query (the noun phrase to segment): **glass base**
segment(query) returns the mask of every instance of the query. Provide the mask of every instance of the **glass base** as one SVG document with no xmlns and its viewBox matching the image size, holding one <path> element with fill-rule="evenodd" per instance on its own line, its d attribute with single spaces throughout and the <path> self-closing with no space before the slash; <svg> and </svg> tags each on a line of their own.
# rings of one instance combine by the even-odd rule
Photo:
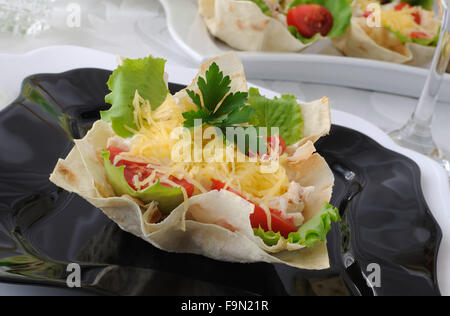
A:
<svg viewBox="0 0 450 316">
<path fill-rule="evenodd" d="M 398 144 L 403 147 L 405 147 L 426 155 L 440 163 L 446 171 L 450 182 L 450 159 L 446 158 L 444 154 L 439 150 L 430 133 L 424 133 L 420 134 L 416 133 L 413 133 L 413 131 L 418 131 L 414 127 L 410 128 L 410 125 L 406 125 L 403 129 L 394 131 L 390 133 L 391 138 Z"/>
<path fill-rule="evenodd" d="M 403 147 L 411 149 L 427 156 L 434 157 L 439 156 L 439 152 L 438 148 L 431 135 L 422 135 L 409 133 L 407 129 L 402 129 L 393 132 L 389 134 L 396 143 Z"/>
</svg>

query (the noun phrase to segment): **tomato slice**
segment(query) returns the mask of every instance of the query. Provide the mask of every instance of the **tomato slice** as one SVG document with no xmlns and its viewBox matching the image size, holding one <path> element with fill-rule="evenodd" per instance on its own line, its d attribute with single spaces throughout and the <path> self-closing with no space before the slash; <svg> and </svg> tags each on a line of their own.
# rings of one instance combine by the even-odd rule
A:
<svg viewBox="0 0 450 316">
<path fill-rule="evenodd" d="M 220 191 L 224 189 L 225 189 L 225 183 L 217 180 L 214 180 L 213 178 L 212 183 L 211 190 L 215 190 Z M 247 199 L 237 191 L 233 189 L 228 187 L 227 190 L 239 196 L 244 199 Z"/>
<path fill-rule="evenodd" d="M 315 35 L 319 33 L 324 36 L 328 35 L 332 28 L 334 24 L 334 19 L 332 13 L 325 7 L 320 5 L 314 4 L 304 4 L 292 8 L 288 11 L 287 16 L 287 25 L 296 27 L 300 34 L 306 38 L 311 38 Z"/>
<path fill-rule="evenodd" d="M 279 232 L 284 238 L 288 238 L 289 234 L 292 232 L 296 232 L 297 228 L 294 223 L 292 218 L 288 219 L 284 218 L 283 214 L 279 210 L 270 209 L 272 231 L 276 233 Z M 265 232 L 269 231 L 268 226 L 266 213 L 263 208 L 259 207 L 260 206 L 255 205 L 255 209 L 254 213 L 250 215 L 251 224 L 253 228 L 261 227 Z"/>
<path fill-rule="evenodd" d="M 279 155 L 282 155 L 286 150 L 287 146 L 282 136 L 276 135 L 277 136 L 272 136 L 267 138 L 268 147 L 273 151 L 277 150 L 277 144 L 278 146 Z"/>
<path fill-rule="evenodd" d="M 412 13 L 413 18 L 414 17 L 415 22 L 419 25 L 421 25 L 421 17 L 419 13 L 418 12 L 413 12 L 415 13 Z"/>
<path fill-rule="evenodd" d="M 281 211 L 270 209 L 272 231 L 276 233 L 280 233 L 284 238 L 288 238 L 289 234 L 292 232 L 296 232 L 297 228 L 294 223 L 293 218 L 288 219 L 284 217 Z M 250 219 L 252 228 L 257 228 L 261 227 L 265 232 L 269 231 L 267 219 L 267 215 L 263 208 L 250 201 L 246 199 L 249 202 L 255 205 L 254 213 L 250 215 Z M 213 182 L 211 190 L 216 190 L 220 191 L 226 188 L 225 187 L 225 183 L 213 179 L 212 182 Z M 225 189 L 231 192 L 245 199 L 239 192 L 230 188 Z"/>
<path fill-rule="evenodd" d="M 418 31 L 415 31 L 411 33 L 411 38 L 422 39 L 430 39 L 430 38 L 426 33 Z"/>
<path fill-rule="evenodd" d="M 267 146 L 266 153 L 258 153 L 259 157 L 264 159 L 268 156 L 274 151 L 279 151 L 278 152 L 278 155 L 282 155 L 286 150 L 287 146 L 282 136 L 276 135 L 268 137 L 267 138 Z M 252 153 L 248 153 L 250 158 L 254 158 L 256 155 Z M 278 150 L 277 150 L 277 146 L 278 146 Z"/>
<path fill-rule="evenodd" d="M 194 194 L 195 186 L 186 180 L 184 179 L 179 179 L 173 176 L 171 176 L 170 175 L 169 180 L 181 186 L 185 189 L 188 196 L 189 197 L 190 197 Z M 160 183 L 165 186 L 171 187 L 170 185 L 162 182 Z"/>
<path fill-rule="evenodd" d="M 139 190 L 135 187 L 133 179 L 137 175 L 139 175 L 139 180 L 142 181 L 149 177 L 152 173 L 154 169 L 148 167 L 148 164 L 129 161 L 125 160 L 120 160 L 115 166 L 119 167 L 121 166 L 125 166 L 124 173 L 125 178 L 130 187 L 136 191 Z M 194 185 L 183 179 L 179 179 L 173 176 L 169 176 L 169 180 L 181 186 L 186 190 L 188 197 L 191 197 L 194 193 L 195 188 Z M 110 160 L 113 165 L 116 156 L 125 151 L 118 148 L 110 147 L 106 150 L 110 152 Z M 172 187 L 170 184 L 161 182 L 160 184 L 168 187 Z M 155 178 L 159 178 L 163 175 L 161 173 L 157 173 Z M 148 184 L 141 188 L 141 190 L 148 188 L 150 184 Z"/>
<path fill-rule="evenodd" d="M 393 8 L 397 11 L 400 11 L 404 9 L 412 8 L 412 5 L 403 2 L 398 4 Z"/>
<path fill-rule="evenodd" d="M 115 157 L 119 154 L 123 152 L 124 152 L 124 150 L 114 147 L 111 147 L 107 148 L 107 152 L 108 150 L 110 153 L 110 160 L 113 165 L 114 163 Z"/>
</svg>

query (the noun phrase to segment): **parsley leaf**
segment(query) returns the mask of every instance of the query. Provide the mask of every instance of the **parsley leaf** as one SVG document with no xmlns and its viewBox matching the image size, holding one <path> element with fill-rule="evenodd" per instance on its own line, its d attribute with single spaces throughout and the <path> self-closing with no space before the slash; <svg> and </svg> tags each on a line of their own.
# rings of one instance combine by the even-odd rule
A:
<svg viewBox="0 0 450 316">
<path fill-rule="evenodd" d="M 198 111 L 193 111 L 182 113 L 185 119 L 184 126 L 188 128 L 194 127 L 194 122 L 197 118 L 202 120 L 203 125 L 208 125 L 215 126 L 222 128 L 230 127 L 235 125 L 247 123 L 254 114 L 255 110 L 247 106 L 248 96 L 248 92 L 242 92 L 230 93 L 231 87 L 231 80 L 229 76 L 225 76 L 218 66 L 214 61 L 206 73 L 205 78 L 201 77 L 198 80 L 199 94 L 191 90 L 186 90 L 193 103 L 198 106 Z"/>
<path fill-rule="evenodd" d="M 209 115 L 202 109 L 198 110 L 200 111 L 192 111 L 183 113 L 183 117 L 185 118 L 184 126 L 187 127 L 193 127 L 194 125 L 194 121 L 198 119 L 201 119 L 203 122 L 209 119 Z"/>
</svg>

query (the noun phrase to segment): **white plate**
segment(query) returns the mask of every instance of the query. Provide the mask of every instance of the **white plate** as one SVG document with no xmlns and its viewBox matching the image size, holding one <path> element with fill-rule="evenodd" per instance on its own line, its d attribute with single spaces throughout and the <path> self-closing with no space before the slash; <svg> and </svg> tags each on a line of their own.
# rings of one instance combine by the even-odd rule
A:
<svg viewBox="0 0 450 316">
<path fill-rule="evenodd" d="M 306 50 L 302 53 L 282 53 L 238 52 L 244 63 L 248 78 L 256 79 L 288 80 L 338 85 L 390 93 L 413 97 L 419 97 L 424 85 L 428 70 L 421 68 L 378 61 L 338 56 L 310 54 L 323 49 L 323 45 L 330 46 L 326 41 Z M 169 31 L 174 39 L 179 45 L 195 62 L 199 63 L 213 56 L 219 55 L 232 49 L 221 42 L 214 39 L 209 33 L 202 19 L 197 12 L 197 0 L 160 0 L 165 9 Z M 450 102 L 450 75 L 446 75 L 444 83 L 441 91 L 440 100 L 446 102 Z M 327 50 L 332 52 L 331 48 L 327 47 Z"/>
<path fill-rule="evenodd" d="M 422 186 L 425 198 L 433 214 L 443 230 L 443 239 L 438 260 L 438 276 L 441 290 L 443 295 L 450 295 L 450 246 L 450 192 L 448 180 L 446 174 L 440 166 L 432 160 L 420 154 L 398 146 L 381 130 L 372 124 L 356 116 L 339 111 L 333 110 L 332 115 L 333 123 L 360 131 L 372 138 L 385 147 L 411 158 L 419 165 L 422 177 Z M 46 48 L 31 52 L 25 55 L 0 55 L 0 69 L 4 70 L 0 74 L 0 91 L 7 90 L 12 97 L 8 104 L 19 94 L 22 81 L 27 76 L 38 73 L 56 73 L 82 67 L 89 67 L 109 69 L 116 69 L 116 57 L 109 54 L 79 47 L 60 46 Z M 189 84 L 196 75 L 197 70 L 175 66 L 169 62 L 167 68 L 172 83 Z M 269 97 L 278 96 L 275 92 L 261 89 L 262 93 Z M 0 103 L 0 110 L 4 105 L 8 103 Z"/>
</svg>

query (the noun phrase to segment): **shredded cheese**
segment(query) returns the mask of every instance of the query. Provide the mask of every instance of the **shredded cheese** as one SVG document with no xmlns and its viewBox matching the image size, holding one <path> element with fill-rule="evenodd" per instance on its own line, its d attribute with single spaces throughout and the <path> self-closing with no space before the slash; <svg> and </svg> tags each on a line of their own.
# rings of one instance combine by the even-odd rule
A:
<svg viewBox="0 0 450 316">
<path fill-rule="evenodd" d="M 439 29 L 440 23 L 438 20 L 434 19 L 434 12 L 432 11 L 426 10 L 419 6 L 409 7 L 404 7 L 400 10 L 394 9 L 396 8 L 395 3 L 384 5 L 381 6 L 381 24 L 395 32 L 398 32 L 406 37 L 410 37 L 413 32 L 421 32 L 432 38 L 436 35 Z M 374 3 L 379 3 L 379 1 L 373 0 L 354 0 L 353 6 L 355 16 L 361 16 L 369 10 L 368 5 Z M 416 18 L 417 14 L 420 18 L 421 22 L 417 23 Z M 376 30 L 370 30 L 370 34 L 376 34 Z M 376 42 L 380 45 L 379 41 Z"/>
<path fill-rule="evenodd" d="M 164 103 L 157 110 L 152 111 L 149 103 L 136 94 L 133 104 L 135 110 L 135 123 L 138 129 L 131 140 L 129 152 L 118 155 L 117 161 L 124 159 L 134 161 L 148 163 L 148 167 L 155 170 L 150 177 L 141 181 L 137 178 L 136 187 L 143 187 L 156 179 L 156 172 L 165 175 L 163 181 L 176 187 L 181 187 L 167 178 L 171 175 L 179 179 L 185 179 L 195 186 L 194 194 L 207 193 L 212 184 L 212 180 L 218 180 L 224 182 L 229 187 L 238 191 L 249 200 L 260 205 L 270 205 L 272 200 L 286 193 L 289 187 L 289 181 L 286 170 L 282 167 L 282 161 L 288 158 L 281 156 L 280 166 L 275 173 L 261 173 L 262 162 L 250 162 L 247 157 L 235 148 L 233 161 L 206 162 L 204 158 L 201 162 L 189 161 L 176 162 L 171 159 L 173 147 L 181 140 L 170 138 L 173 130 L 183 125 L 184 120 L 182 113 L 195 107 L 185 100 L 177 100 L 169 95 Z M 203 150 L 206 146 L 214 146 L 213 142 L 218 141 L 214 138 L 210 140 L 204 140 L 199 144 L 192 141 L 192 154 L 196 146 Z M 244 156 L 248 161 L 241 162 Z M 194 138 L 192 130 L 190 137 Z M 184 198 L 187 200 L 187 193 Z"/>
<path fill-rule="evenodd" d="M 440 22 L 434 19 L 434 12 L 422 9 L 421 7 L 413 7 L 400 10 L 391 9 L 387 10 L 382 10 L 381 17 L 382 24 L 394 31 L 399 32 L 408 38 L 414 32 L 420 32 L 426 34 L 429 38 L 433 38 L 438 33 Z M 415 16 L 419 15 L 421 22 L 419 25 L 416 21 Z"/>
<path fill-rule="evenodd" d="M 381 16 L 381 20 L 383 25 L 388 27 L 395 31 L 400 32 L 406 36 L 410 36 L 412 31 L 420 29 L 420 25 L 416 23 L 414 18 L 413 13 L 417 13 L 417 9 L 413 8 L 408 8 L 398 11 L 394 9 L 388 10 L 383 10 Z"/>
</svg>

